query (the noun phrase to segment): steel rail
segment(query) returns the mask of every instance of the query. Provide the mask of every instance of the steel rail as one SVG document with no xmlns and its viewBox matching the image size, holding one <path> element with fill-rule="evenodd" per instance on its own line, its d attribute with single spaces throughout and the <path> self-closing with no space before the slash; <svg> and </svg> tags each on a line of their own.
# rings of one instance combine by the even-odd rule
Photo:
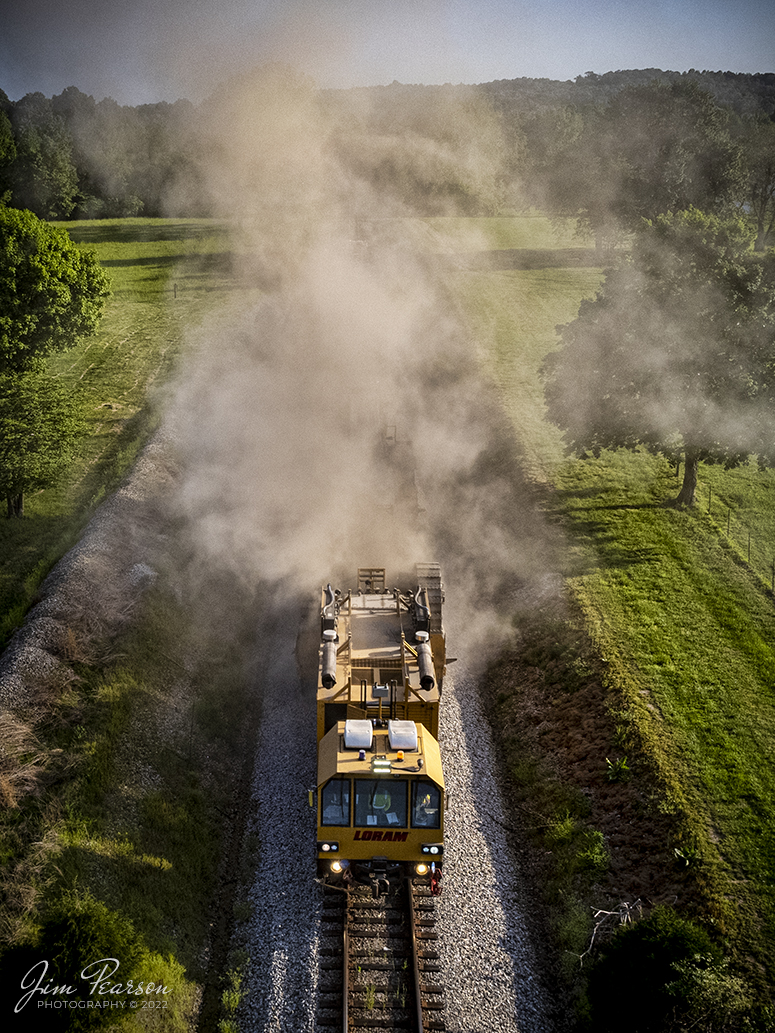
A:
<svg viewBox="0 0 775 1033">
<path fill-rule="evenodd" d="M 414 889 L 411 880 L 407 875 L 404 880 L 407 897 L 407 904 L 411 937 L 411 943 L 415 990 L 415 1027 L 416 1033 L 424 1033 L 421 974 L 420 969 L 417 939 L 416 916 L 414 901 Z"/>
<path fill-rule="evenodd" d="M 334 980 L 320 990 L 317 1024 L 319 1030 L 329 1029 L 333 1033 L 373 1030 L 403 1029 L 410 1033 L 430 1033 L 444 1030 L 443 1003 L 444 988 L 431 973 L 439 973 L 439 954 L 427 941 L 437 939 L 435 911 L 422 887 L 416 887 L 408 876 L 398 882 L 388 896 L 379 898 L 359 892 L 341 891 L 340 926 L 329 934 L 329 944 L 320 958 L 340 959 L 342 966 L 326 964 Z M 334 912 L 329 906 L 327 922 L 332 923 Z"/>
<path fill-rule="evenodd" d="M 342 1022 L 342 1033 L 349 1033 L 349 894 L 345 901 L 343 923 L 343 940 L 342 944 L 343 958 L 342 997 L 342 1011 L 343 1015 Z"/>
</svg>

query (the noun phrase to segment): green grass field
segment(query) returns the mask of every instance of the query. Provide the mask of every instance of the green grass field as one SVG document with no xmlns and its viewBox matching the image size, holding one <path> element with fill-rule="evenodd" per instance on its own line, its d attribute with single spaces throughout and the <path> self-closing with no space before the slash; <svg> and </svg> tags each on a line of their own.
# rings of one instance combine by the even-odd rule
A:
<svg viewBox="0 0 775 1033">
<path fill-rule="evenodd" d="M 462 219 L 454 217 L 437 217 L 424 219 L 423 224 L 435 235 L 440 251 L 460 251 L 469 248 L 500 250 L 520 249 L 527 250 L 547 250 L 586 249 L 590 247 L 590 240 L 577 234 L 573 220 L 553 221 L 539 212 L 532 211 L 515 217 L 486 217 Z"/>
<path fill-rule="evenodd" d="M 128 219 L 60 224 L 76 242 L 93 251 L 112 278 L 112 292 L 97 334 L 51 360 L 50 366 L 80 398 L 88 421 L 77 461 L 56 487 L 25 496 L 25 520 L 0 520 L 0 644 L 4 643 L 22 619 L 43 577 L 79 534 L 97 504 L 116 487 L 156 424 L 161 388 L 180 354 L 188 328 L 197 325 L 206 309 L 226 301 L 238 289 L 231 275 L 227 229 L 209 221 L 187 220 Z"/>
<path fill-rule="evenodd" d="M 629 714 L 661 772 L 667 807 L 680 807 L 697 836 L 704 863 L 714 874 L 719 913 L 726 913 L 740 956 L 747 954 L 766 970 L 765 984 L 775 987 L 775 771 L 770 762 L 775 733 L 775 608 L 770 588 L 775 539 L 775 477 L 752 464 L 733 471 L 701 466 L 697 507 L 687 512 L 663 505 L 677 494 L 680 483 L 668 462 L 644 453 L 610 452 L 598 459 L 574 460 L 563 456 L 559 432 L 545 421 L 539 368 L 547 352 L 559 346 L 555 326 L 574 318 L 581 298 L 594 295 L 602 271 L 571 266 L 559 268 L 459 273 L 454 276 L 488 372 L 498 386 L 533 478 L 545 486 L 546 511 L 566 529 L 565 573 L 570 591 L 580 606 L 600 655 L 606 659 L 610 689 L 629 703 Z M 531 222 L 530 248 L 540 246 Z M 755 545 L 748 563 L 748 531 Z"/>
</svg>

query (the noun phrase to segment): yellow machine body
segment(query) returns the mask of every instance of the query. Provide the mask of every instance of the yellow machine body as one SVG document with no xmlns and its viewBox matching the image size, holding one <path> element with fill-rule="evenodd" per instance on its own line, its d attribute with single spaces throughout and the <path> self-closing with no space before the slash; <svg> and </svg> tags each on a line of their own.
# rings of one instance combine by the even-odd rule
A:
<svg viewBox="0 0 775 1033">
<path fill-rule="evenodd" d="M 318 760 L 317 791 L 318 875 L 327 882 L 386 882 L 397 872 L 430 879 L 435 892 L 439 891 L 444 845 L 445 786 L 438 740 L 439 708 L 446 665 L 446 647 L 441 615 L 443 588 L 438 564 L 418 564 L 413 585 L 409 589 L 387 588 L 384 568 L 359 568 L 358 589 L 343 595 L 328 585 L 321 592 L 318 662 L 317 709 Z"/>
</svg>

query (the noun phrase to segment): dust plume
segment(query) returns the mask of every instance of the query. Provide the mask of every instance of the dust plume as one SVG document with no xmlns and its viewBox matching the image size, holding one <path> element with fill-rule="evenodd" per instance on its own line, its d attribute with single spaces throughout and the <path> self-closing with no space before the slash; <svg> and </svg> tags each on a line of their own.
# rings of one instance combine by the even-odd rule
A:
<svg viewBox="0 0 775 1033">
<path fill-rule="evenodd" d="M 455 146 L 426 137 L 412 150 L 410 133 L 402 141 L 400 189 L 381 189 L 374 169 L 342 159 L 341 111 L 331 114 L 304 81 L 273 71 L 268 82 L 243 81 L 213 108 L 206 165 L 213 186 L 219 180 L 221 212 L 231 214 L 244 258 L 243 278 L 261 288 L 239 311 L 220 312 L 198 332 L 169 413 L 169 424 L 179 449 L 182 473 L 174 504 L 190 535 L 192 569 L 225 571 L 242 583 L 270 582 L 287 595 L 313 593 L 319 583 L 341 573 L 348 588 L 357 565 L 384 565 L 390 578 L 426 559 L 441 561 L 448 586 L 478 612 L 483 626 L 493 627 L 492 603 L 540 567 L 543 556 L 528 497 L 521 491 L 514 454 L 493 395 L 481 379 L 475 350 L 444 281 L 444 268 L 420 246 L 422 224 L 411 217 L 427 212 L 428 187 L 443 152 L 445 176 L 436 187 L 450 210 L 449 165 Z M 416 194 L 407 189 L 408 180 L 422 185 Z M 475 165 L 464 161 L 466 177 Z"/>
</svg>

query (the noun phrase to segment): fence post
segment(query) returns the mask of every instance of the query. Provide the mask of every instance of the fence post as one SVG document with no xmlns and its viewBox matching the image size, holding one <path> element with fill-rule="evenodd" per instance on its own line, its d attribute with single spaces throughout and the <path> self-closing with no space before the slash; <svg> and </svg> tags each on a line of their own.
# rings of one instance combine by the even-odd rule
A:
<svg viewBox="0 0 775 1033">
<path fill-rule="evenodd" d="M 727 532 L 728 538 L 730 535 L 730 528 L 731 510 L 731 506 L 730 506 L 728 511 Z"/>
</svg>

